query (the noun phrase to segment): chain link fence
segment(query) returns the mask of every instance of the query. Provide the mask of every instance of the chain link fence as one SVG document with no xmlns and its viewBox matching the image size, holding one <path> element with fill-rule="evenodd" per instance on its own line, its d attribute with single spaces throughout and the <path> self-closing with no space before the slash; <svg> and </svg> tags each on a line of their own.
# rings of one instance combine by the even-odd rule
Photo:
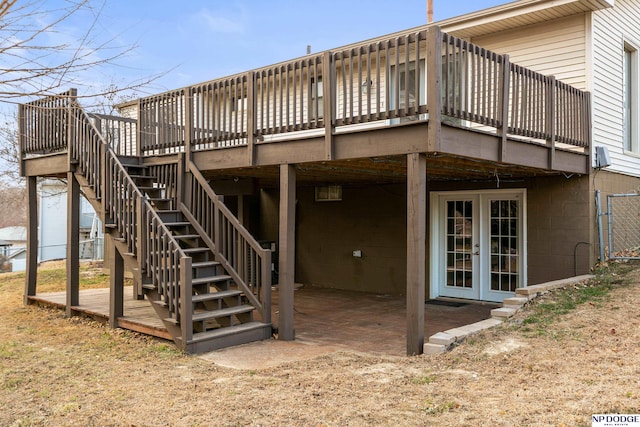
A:
<svg viewBox="0 0 640 427">
<path fill-rule="evenodd" d="M 608 257 L 611 259 L 640 259 L 640 194 L 616 194 L 607 196 L 608 224 L 608 236 L 609 246 Z"/>
</svg>

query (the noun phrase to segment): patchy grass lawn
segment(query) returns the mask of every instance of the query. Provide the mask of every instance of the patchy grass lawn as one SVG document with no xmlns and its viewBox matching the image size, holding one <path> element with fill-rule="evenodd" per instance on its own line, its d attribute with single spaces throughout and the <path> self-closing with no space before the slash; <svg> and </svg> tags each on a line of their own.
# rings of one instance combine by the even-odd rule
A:
<svg viewBox="0 0 640 427">
<path fill-rule="evenodd" d="M 602 267 L 594 281 L 543 295 L 502 326 L 473 337 L 450 352 L 438 356 L 402 357 L 383 357 L 343 351 L 274 368 L 245 371 L 223 368 L 200 358 L 183 355 L 169 343 L 122 330 L 112 330 L 84 317 L 65 318 L 63 311 L 22 305 L 24 274 L 9 273 L 0 277 L 0 426 L 170 426 L 253 425 L 394 425 L 591 426 L 591 413 L 640 413 L 640 265 L 628 263 Z M 64 290 L 64 264 L 39 270 L 39 292 Z M 109 280 L 100 269 L 82 266 L 82 287 L 103 287 Z"/>
</svg>

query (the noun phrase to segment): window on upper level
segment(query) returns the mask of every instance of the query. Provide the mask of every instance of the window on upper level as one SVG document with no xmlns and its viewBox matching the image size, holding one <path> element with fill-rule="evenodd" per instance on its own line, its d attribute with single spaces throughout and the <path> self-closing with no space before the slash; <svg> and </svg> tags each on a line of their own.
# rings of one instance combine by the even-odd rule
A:
<svg viewBox="0 0 640 427">
<path fill-rule="evenodd" d="M 425 77 L 425 60 L 419 61 L 419 70 L 416 77 L 416 62 L 412 61 L 407 65 L 401 63 L 397 71 L 395 64 L 390 67 L 389 92 L 390 97 L 389 102 L 389 108 L 393 110 L 397 108 L 402 109 L 409 107 L 414 106 L 416 99 L 416 78 L 418 78 L 418 99 L 420 104 L 424 105 L 426 102 Z M 409 104 L 406 103 L 408 97 Z"/>
<path fill-rule="evenodd" d="M 623 93 L 624 115 L 623 125 L 624 133 L 624 149 L 631 152 L 640 153 L 640 144 L 638 131 L 639 119 L 638 114 L 639 110 L 638 99 L 639 101 L 638 68 L 638 50 L 626 42 L 624 47 L 623 70 Z"/>
</svg>

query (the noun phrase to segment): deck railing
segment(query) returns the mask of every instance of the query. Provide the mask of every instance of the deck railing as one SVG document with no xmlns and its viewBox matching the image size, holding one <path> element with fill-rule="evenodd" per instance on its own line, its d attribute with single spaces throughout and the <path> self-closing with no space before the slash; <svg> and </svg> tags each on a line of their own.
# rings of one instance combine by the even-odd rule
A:
<svg viewBox="0 0 640 427">
<path fill-rule="evenodd" d="M 288 62 L 146 98 L 140 100 L 141 153 L 149 155 L 187 150 L 201 150 L 253 144 L 271 140 L 270 136 L 317 129 L 332 133 L 341 126 L 371 123 L 393 124 L 409 120 L 425 120 L 434 109 L 460 126 L 490 128 L 486 130 L 579 147 L 588 147 L 590 142 L 589 94 L 549 77 L 511 63 L 507 55 L 501 55 L 440 31 L 436 26 L 333 52 L 324 52 Z M 440 98 L 426 96 L 439 83 Z"/>
<path fill-rule="evenodd" d="M 19 148 L 22 156 L 50 154 L 67 150 L 69 145 L 70 105 L 71 101 L 76 95 L 76 91 L 73 89 L 59 95 L 42 98 L 29 103 L 19 105 L 19 119 L 20 123 Z"/>
<path fill-rule="evenodd" d="M 211 188 L 194 163 L 190 162 L 188 166 L 188 176 L 182 210 L 186 217 L 198 228 L 202 238 L 215 253 L 218 260 L 255 307 L 265 323 L 271 323 L 271 254 L 270 250 L 262 248 L 259 244 L 222 202 Z"/>
<path fill-rule="evenodd" d="M 104 114 L 92 113 L 89 115 L 93 120 L 95 126 L 100 132 L 107 143 L 114 151 L 117 155 L 126 156 L 139 156 L 136 142 L 137 130 L 137 119 L 123 117 Z"/>
</svg>

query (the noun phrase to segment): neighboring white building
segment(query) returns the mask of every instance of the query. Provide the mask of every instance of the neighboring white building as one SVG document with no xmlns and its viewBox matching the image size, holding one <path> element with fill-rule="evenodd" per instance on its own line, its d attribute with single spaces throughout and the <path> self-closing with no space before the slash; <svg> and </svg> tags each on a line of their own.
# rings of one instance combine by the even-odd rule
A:
<svg viewBox="0 0 640 427">
<path fill-rule="evenodd" d="M 0 240 L 2 243 L 2 253 L 9 258 L 12 268 L 10 271 L 24 271 L 26 267 L 26 227 L 22 226 L 8 226 L 0 229 Z"/>
<path fill-rule="evenodd" d="M 50 260 L 66 258 L 67 196 L 67 188 L 65 183 L 55 180 L 45 180 L 40 185 L 39 223 L 38 236 L 39 248 L 38 257 L 39 262 Z M 80 259 L 97 259 L 102 258 L 103 250 L 102 228 L 93 208 L 85 198 L 81 195 L 80 210 Z"/>
</svg>

